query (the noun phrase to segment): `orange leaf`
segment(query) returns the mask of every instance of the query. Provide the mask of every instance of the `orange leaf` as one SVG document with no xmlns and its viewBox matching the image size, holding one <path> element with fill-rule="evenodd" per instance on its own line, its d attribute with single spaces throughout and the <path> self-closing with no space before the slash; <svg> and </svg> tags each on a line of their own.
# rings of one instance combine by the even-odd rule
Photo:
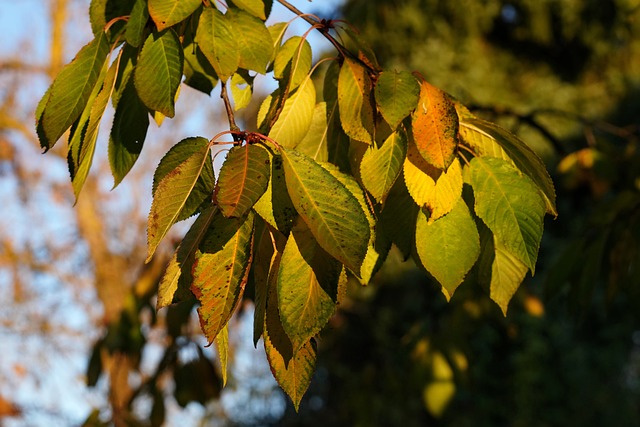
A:
<svg viewBox="0 0 640 427">
<path fill-rule="evenodd" d="M 447 169 L 454 159 L 458 141 L 458 131 L 459 123 L 454 104 L 448 97 L 446 93 L 425 81 L 421 85 L 420 98 L 417 106 L 412 115 L 413 137 L 421 155 L 428 163 L 437 168 L 443 170 Z"/>
</svg>

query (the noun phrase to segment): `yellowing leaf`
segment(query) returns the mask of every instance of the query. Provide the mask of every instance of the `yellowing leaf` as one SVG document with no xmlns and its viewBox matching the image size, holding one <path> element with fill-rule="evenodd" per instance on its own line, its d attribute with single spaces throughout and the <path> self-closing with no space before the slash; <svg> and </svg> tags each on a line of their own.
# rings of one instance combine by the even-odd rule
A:
<svg viewBox="0 0 640 427">
<path fill-rule="evenodd" d="M 288 39 L 278 50 L 275 57 L 273 69 L 275 78 L 280 80 L 289 79 L 288 84 L 289 90 L 292 90 L 299 86 L 307 77 L 311 69 L 312 61 L 312 53 L 310 45 L 307 40 L 297 36 Z"/>
<path fill-rule="evenodd" d="M 380 112 L 393 131 L 415 108 L 418 102 L 420 91 L 420 86 L 413 75 L 405 71 L 400 72 L 392 71 L 383 71 L 378 77 L 375 88 L 375 97 L 376 103 Z"/>
<path fill-rule="evenodd" d="M 137 65 L 134 72 L 134 81 L 136 89 L 140 98 L 149 109 L 157 111 L 168 117 L 174 117 L 174 108 L 175 98 L 182 78 L 183 64 L 184 59 L 181 45 L 177 35 L 173 30 L 169 29 L 159 33 L 153 33 L 146 40 L 139 55 Z"/>
<path fill-rule="evenodd" d="M 430 212 L 429 221 L 435 220 L 446 214 L 452 209 L 462 193 L 462 171 L 459 160 L 455 159 L 444 173 L 427 163 L 418 152 L 415 144 L 409 143 L 407 154 L 404 164 L 404 177 L 406 186 L 411 196 L 418 206 L 425 208 Z"/>
<path fill-rule="evenodd" d="M 226 159 L 221 168 L 217 185 L 216 200 L 225 217 L 239 217 L 244 216 L 264 193 L 267 188 L 270 176 L 270 166 L 269 155 L 265 149 L 259 146 L 247 144 L 241 147 L 233 147 L 229 152 Z"/>
<path fill-rule="evenodd" d="M 213 67 L 220 80 L 225 81 L 231 77 L 236 71 L 239 65 L 240 58 L 240 54 L 231 19 L 228 15 L 224 15 L 215 8 L 205 8 L 201 14 L 196 33 L 195 40 L 204 55 Z"/>
<path fill-rule="evenodd" d="M 159 31 L 160 31 L 182 21 L 192 14 L 201 4 L 201 0 L 148 0 L 148 5 L 149 13 L 156 25 Z"/>
<path fill-rule="evenodd" d="M 302 220 L 298 219 L 288 238 L 279 266 L 278 277 L 278 306 L 283 327 L 292 344 L 293 352 L 297 353 L 299 349 L 313 337 L 320 332 L 334 312 L 337 301 L 337 290 L 340 273 L 342 268 L 341 264 L 327 254 L 318 244 L 307 226 Z"/>
<path fill-rule="evenodd" d="M 422 82 L 418 104 L 412 116 L 412 126 L 413 138 L 420 154 L 427 162 L 437 169 L 446 170 L 455 158 L 458 142 L 458 117 L 453 103 L 445 93 L 427 82 Z"/>
<path fill-rule="evenodd" d="M 228 325 L 225 325 L 215 338 L 216 351 L 220 362 L 221 368 L 223 386 L 225 386 L 227 382 L 228 358 L 229 348 Z"/>
<path fill-rule="evenodd" d="M 288 234 L 297 215 L 297 213 L 292 203 L 286 187 L 282 157 L 270 155 L 270 161 L 271 165 L 270 178 L 265 192 L 255 204 L 253 208 L 256 213 L 271 226 L 284 234 Z"/>
<path fill-rule="evenodd" d="M 543 227 L 543 219 L 545 212 L 545 204 L 537 187 L 529 177 L 521 174 L 516 168 L 504 160 L 491 157 L 474 157 L 470 163 L 470 167 L 465 172 L 465 181 L 473 187 L 475 203 L 475 212 L 483 221 L 493 233 L 499 243 L 504 246 L 506 250 L 526 265 L 534 273 Z"/>
<path fill-rule="evenodd" d="M 234 0 L 231 2 L 238 7 L 246 11 L 252 15 L 264 21 L 267 19 L 267 13 L 270 9 L 270 6 L 266 11 L 265 9 L 267 5 L 265 5 L 264 0 Z"/>
<path fill-rule="evenodd" d="M 367 250 L 370 234 L 368 221 L 358 201 L 344 185 L 319 164 L 308 157 L 294 151 L 281 149 L 287 189 L 297 211 L 307 224 L 321 247 L 353 271 L 358 273 Z"/>
<path fill-rule="evenodd" d="M 252 70 L 262 74 L 266 72 L 267 65 L 271 59 L 273 51 L 273 43 L 271 35 L 264 23 L 259 19 L 242 10 L 234 9 L 228 9 L 227 14 L 232 21 L 233 37 L 236 39 L 240 57 L 239 62 L 240 67 L 248 70 Z"/>
<path fill-rule="evenodd" d="M 249 76 L 245 76 L 239 73 L 237 73 L 232 76 L 231 85 L 231 92 L 233 97 L 234 103 L 234 107 L 236 111 L 247 107 L 251 101 L 252 93 L 252 83 L 253 79 Z"/>
<path fill-rule="evenodd" d="M 360 176 L 365 187 L 377 201 L 383 200 L 390 190 L 401 171 L 406 157 L 407 147 L 406 134 L 402 131 L 398 131 L 391 134 L 384 142 L 380 148 L 376 147 L 374 143 L 364 154 L 360 167 Z"/>
<path fill-rule="evenodd" d="M 285 102 L 284 106 L 277 119 L 269 131 L 268 136 L 276 141 L 281 146 L 287 148 L 294 148 L 304 137 L 308 131 L 312 121 L 316 103 L 316 92 L 314 84 L 311 78 L 307 77 L 293 94 L 290 95 Z"/>
<path fill-rule="evenodd" d="M 253 214 L 249 213 L 245 218 L 239 219 L 234 218 L 228 219 L 221 214 L 215 215 L 206 233 L 203 237 L 196 255 L 193 270 L 193 282 L 190 289 L 199 301 L 201 305 L 198 309 L 201 327 L 207 339 L 211 343 L 225 326 L 231 317 L 243 293 L 248 274 L 252 256 L 253 222 Z"/>
<path fill-rule="evenodd" d="M 476 261 L 480 253 L 480 244 L 479 235 L 475 223 L 464 201 L 460 198 L 452 210 L 444 216 L 430 223 L 424 213 L 419 212 L 416 227 L 416 248 L 418 256 L 425 269 L 434 276 L 442 286 L 442 291 L 448 301 Z"/>
<path fill-rule="evenodd" d="M 356 140 L 370 144 L 373 142 L 374 129 L 374 119 L 373 110 L 370 97 L 372 89 L 372 84 L 366 70 L 363 66 L 351 59 L 345 59 L 340 71 L 338 81 L 338 100 L 340 117 L 343 129 L 348 136 Z"/>
<path fill-rule="evenodd" d="M 476 118 L 465 118 L 460 124 L 460 137 L 476 152 L 479 157 L 497 157 L 509 162 L 530 178 L 540 190 L 546 205 L 546 211 L 552 215 L 557 216 L 555 201 L 556 197 L 553 183 L 543 162 L 532 149 L 516 136 L 504 129 L 492 123 Z"/>
<path fill-rule="evenodd" d="M 527 266 L 516 257 L 509 252 L 503 245 L 494 238 L 495 256 L 491 268 L 490 294 L 490 298 L 497 303 L 506 317 L 509 302 L 524 279 L 527 272 Z"/>
</svg>

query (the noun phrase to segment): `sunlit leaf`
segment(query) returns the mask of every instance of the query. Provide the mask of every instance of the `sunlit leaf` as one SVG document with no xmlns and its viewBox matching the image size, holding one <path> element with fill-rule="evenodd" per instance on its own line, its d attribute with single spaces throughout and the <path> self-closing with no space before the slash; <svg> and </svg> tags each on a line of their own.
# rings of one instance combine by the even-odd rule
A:
<svg viewBox="0 0 640 427">
<path fill-rule="evenodd" d="M 458 142 L 458 117 L 453 103 L 443 91 L 426 82 L 422 82 L 420 92 L 419 102 L 412 116 L 412 126 L 413 138 L 420 154 L 426 161 L 437 169 L 446 170 L 455 158 Z"/>
<path fill-rule="evenodd" d="M 416 227 L 416 250 L 421 263 L 438 281 L 442 286 L 442 291 L 448 301 L 478 258 L 480 251 L 480 244 L 479 235 L 474 221 L 464 201 L 460 197 L 454 207 L 449 213 L 433 222 L 429 222 L 426 215 L 420 211 L 418 215 Z"/>
<path fill-rule="evenodd" d="M 299 219 L 290 234 L 281 259 L 278 275 L 278 305 L 282 324 L 287 335 L 290 339 L 295 353 L 324 327 L 334 312 L 337 301 L 337 288 L 342 265 L 331 257 L 319 246 L 306 224 Z"/>
<path fill-rule="evenodd" d="M 264 193 L 267 188 L 270 177 L 270 162 L 268 152 L 260 146 L 247 144 L 240 147 L 233 147 L 228 153 L 225 161 L 221 167 L 217 185 L 216 200 L 225 217 L 239 217 L 244 216 Z"/>
<path fill-rule="evenodd" d="M 378 149 L 374 143 L 365 153 L 360 166 L 360 176 L 365 187 L 377 201 L 383 200 L 390 190 L 401 171 L 405 160 L 407 148 L 406 134 L 402 131 L 398 131 L 391 134 Z"/>
<path fill-rule="evenodd" d="M 229 79 L 236 71 L 239 65 L 240 55 L 234 27 L 229 14 L 224 15 L 215 8 L 205 8 L 201 14 L 195 38 L 195 40 L 205 56 L 213 67 L 218 77 L 223 81 Z"/>
<path fill-rule="evenodd" d="M 460 124 L 460 136 L 480 157 L 496 157 L 510 162 L 534 182 L 540 190 L 545 201 L 547 212 L 557 217 L 555 201 L 556 197 L 553 183 L 543 162 L 532 149 L 516 136 L 504 129 L 492 123 L 476 118 L 466 118 Z"/>
<path fill-rule="evenodd" d="M 148 5 L 149 13 L 156 25 L 159 32 L 182 21 L 192 14 L 198 7 L 202 3 L 201 0 L 148 0 Z"/>
<path fill-rule="evenodd" d="M 299 86 L 307 77 L 311 69 L 312 61 L 312 54 L 311 47 L 308 41 L 298 36 L 295 36 L 288 39 L 277 51 L 275 58 L 273 72 L 274 70 L 274 77 L 279 80 L 288 79 L 288 85 L 290 91 Z"/>
<path fill-rule="evenodd" d="M 175 97 L 182 77 L 183 65 L 183 52 L 177 34 L 170 29 L 159 33 L 153 33 L 146 39 L 138 58 L 138 63 L 134 73 L 134 81 L 136 89 L 140 98 L 149 109 L 157 111 L 168 117 L 173 117 Z"/>
<path fill-rule="evenodd" d="M 280 145 L 286 148 L 294 148 L 304 137 L 308 131 L 312 121 L 316 103 L 316 92 L 314 84 L 311 78 L 306 78 L 295 92 L 288 97 L 280 114 L 269 132 L 268 136 L 276 141 Z"/>
<path fill-rule="evenodd" d="M 543 227 L 543 217 L 545 213 L 545 204 L 534 182 L 527 176 L 522 174 L 513 166 L 505 160 L 491 157 L 482 158 L 474 157 L 470 163 L 470 167 L 465 169 L 465 181 L 473 187 L 475 203 L 475 212 L 491 230 L 499 243 L 510 253 L 525 264 L 534 273 Z"/>
<path fill-rule="evenodd" d="M 373 142 L 374 126 L 374 119 L 373 110 L 370 97 L 372 89 L 372 84 L 365 68 L 361 65 L 353 60 L 345 59 L 340 70 L 338 82 L 338 100 L 340 117 L 343 129 L 348 136 L 354 139 L 370 144 Z"/>
<path fill-rule="evenodd" d="M 271 7 L 272 0 L 267 0 L 267 4 L 265 4 L 265 0 L 233 0 L 231 3 L 244 10 L 254 16 L 262 20 L 266 20 L 270 11 Z"/>
<path fill-rule="evenodd" d="M 253 214 L 249 213 L 245 218 L 225 218 L 221 213 L 214 216 L 209 228 L 203 238 L 197 251 L 193 268 L 193 281 L 191 290 L 201 304 L 198 310 L 201 327 L 207 340 L 211 343 L 228 322 L 241 298 L 247 278 L 252 255 L 253 223 Z"/>
<path fill-rule="evenodd" d="M 251 101 L 252 95 L 252 89 L 253 79 L 248 75 L 237 73 L 232 76 L 230 89 L 234 100 L 234 107 L 236 111 L 247 107 Z"/>
<path fill-rule="evenodd" d="M 415 109 L 418 102 L 420 91 L 420 86 L 416 79 L 411 73 L 404 71 L 400 72 L 394 71 L 383 71 L 378 77 L 375 88 L 375 95 L 376 103 L 380 112 L 392 129 L 396 129 L 400 122 L 410 114 Z"/>
<path fill-rule="evenodd" d="M 262 74 L 266 72 L 267 65 L 271 59 L 273 51 L 273 42 L 270 33 L 265 25 L 261 20 L 242 10 L 230 9 L 227 12 L 231 21 L 233 30 L 233 36 L 236 39 L 240 57 L 239 62 L 240 67 L 248 70 L 252 70 Z"/>
<path fill-rule="evenodd" d="M 221 367 L 222 378 L 223 386 L 225 386 L 227 382 L 228 361 L 229 345 L 229 340 L 228 325 L 225 325 L 222 329 L 217 335 L 215 339 L 216 352 L 217 352 Z"/>
<path fill-rule="evenodd" d="M 207 162 L 211 162 L 209 151 L 209 146 L 208 142 L 199 144 L 199 148 L 167 173 L 159 180 L 153 194 L 153 199 L 148 222 L 148 249 L 147 262 L 149 261 L 159 243 L 174 223 L 180 219 L 183 210 L 194 192 L 200 190 L 196 185 Z M 161 161 L 161 166 L 166 167 Z"/>
<path fill-rule="evenodd" d="M 72 124 L 79 118 L 86 106 L 90 96 L 95 87 L 109 51 L 109 46 L 105 33 L 101 31 L 95 39 L 81 49 L 71 63 L 65 66 L 60 72 L 43 98 L 46 99 L 46 105 L 42 105 L 42 114 L 36 116 L 38 120 L 37 125 L 40 144 L 45 150 L 49 150 Z"/>
<path fill-rule="evenodd" d="M 319 164 L 308 157 L 294 151 L 282 149 L 282 154 L 287 190 L 297 211 L 307 224 L 321 247 L 353 271 L 358 272 L 366 253 L 370 235 L 368 221 L 356 198 L 347 190 L 343 184 Z"/>
</svg>

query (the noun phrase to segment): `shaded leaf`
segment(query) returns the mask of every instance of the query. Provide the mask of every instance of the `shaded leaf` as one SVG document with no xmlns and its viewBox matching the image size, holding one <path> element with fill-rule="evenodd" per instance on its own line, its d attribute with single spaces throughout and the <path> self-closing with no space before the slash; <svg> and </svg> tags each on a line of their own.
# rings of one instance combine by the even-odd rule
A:
<svg viewBox="0 0 640 427">
<path fill-rule="evenodd" d="M 195 42 L 185 46 L 183 50 L 184 54 L 184 74 L 185 78 L 184 83 L 193 88 L 209 95 L 217 84 L 218 80 L 217 75 L 213 67 L 200 48 Z"/>
<path fill-rule="evenodd" d="M 200 148 L 181 162 L 173 169 L 160 179 L 153 194 L 153 199 L 148 222 L 148 249 L 147 262 L 149 261 L 159 243 L 174 223 L 179 220 L 181 214 L 193 192 L 197 189 L 196 185 L 206 163 L 210 163 L 209 146 L 208 141 L 207 144 L 201 144 Z"/>
<path fill-rule="evenodd" d="M 267 65 L 271 60 L 273 52 L 273 43 L 270 32 L 261 20 L 242 10 L 230 9 L 226 12 L 232 22 L 233 34 L 236 40 L 240 56 L 239 65 L 242 68 L 255 71 L 262 74 L 266 72 Z"/>
<path fill-rule="evenodd" d="M 48 151 L 79 117 L 85 109 L 90 96 L 94 89 L 101 71 L 109 53 L 109 46 L 105 33 L 101 31 L 95 39 L 81 49 L 73 60 L 62 69 L 43 98 L 47 104 L 40 103 L 41 114 L 37 114 L 37 129 L 41 147 Z"/>
<path fill-rule="evenodd" d="M 136 0 L 132 9 L 126 25 L 125 34 L 125 39 L 130 46 L 139 47 L 144 40 L 144 32 L 149 16 L 149 11 L 147 3 L 147 0 Z"/>
<path fill-rule="evenodd" d="M 270 177 L 270 164 L 268 152 L 260 146 L 247 144 L 243 146 L 231 148 L 220 170 L 216 193 L 216 201 L 225 217 L 239 217 L 244 216 L 264 193 L 267 188 Z"/>
<path fill-rule="evenodd" d="M 543 229 L 543 218 L 545 211 L 545 204 L 534 182 L 525 175 L 521 175 L 517 169 L 506 161 L 501 159 L 489 157 L 481 158 L 476 157 L 471 160 L 470 165 L 465 171 L 465 181 L 473 187 L 475 202 L 475 212 L 491 230 L 499 243 L 504 245 L 505 249 L 521 261 L 534 273 L 537 256 Z"/>
<path fill-rule="evenodd" d="M 229 320 L 241 298 L 248 275 L 252 254 L 253 224 L 253 214 L 249 213 L 245 218 L 225 218 L 221 213 L 214 216 L 209 228 L 203 238 L 197 251 L 193 268 L 193 282 L 191 286 L 191 290 L 201 304 L 198 310 L 201 327 L 209 343 L 213 342 Z"/>
<path fill-rule="evenodd" d="M 149 109 L 159 112 L 168 117 L 174 117 L 174 104 L 177 91 L 182 78 L 183 64 L 183 51 L 176 33 L 169 29 L 159 33 L 153 33 L 146 40 L 139 55 L 137 65 L 134 72 L 134 81 L 136 89 L 140 98 Z"/>
<path fill-rule="evenodd" d="M 228 80 L 236 71 L 239 65 L 240 58 L 240 54 L 233 24 L 228 14 L 224 15 L 214 7 L 204 9 L 200 17 L 196 34 L 195 40 L 199 47 L 214 69 L 218 77 L 223 81 Z"/>
<path fill-rule="evenodd" d="M 277 119 L 270 130 L 268 136 L 276 141 L 281 146 L 287 148 L 294 148 L 304 137 L 308 131 L 312 121 L 316 103 L 316 92 L 314 84 L 311 78 L 306 78 L 294 93 L 288 97 Z"/>
<path fill-rule="evenodd" d="M 282 157 L 270 155 L 270 161 L 271 165 L 270 178 L 265 192 L 255 204 L 253 208 L 258 215 L 274 228 L 284 234 L 288 234 L 291 228 L 297 213 L 291 201 L 286 185 Z"/>
<path fill-rule="evenodd" d="M 148 5 L 149 13 L 156 25 L 159 32 L 182 21 L 192 14 L 202 4 L 201 0 L 148 0 Z"/>
<path fill-rule="evenodd" d="M 557 216 L 555 201 L 556 197 L 553 183 L 544 164 L 534 151 L 515 135 L 492 123 L 476 118 L 465 118 L 460 124 L 460 137 L 481 157 L 496 157 L 510 162 L 533 181 L 540 190 L 545 201 L 546 211 L 552 215 Z"/>
<path fill-rule="evenodd" d="M 317 243 L 308 227 L 302 220 L 298 219 L 290 234 L 283 252 L 278 273 L 278 304 L 281 321 L 284 329 L 291 341 L 294 354 L 323 328 L 334 312 L 337 301 L 337 291 L 339 278 L 342 268 L 341 264 L 327 254 Z"/>
<path fill-rule="evenodd" d="M 403 179 L 398 179 L 395 183 L 388 195 L 381 212 L 378 217 L 376 228 L 377 233 L 383 235 L 388 240 L 394 243 L 401 251 L 405 260 L 409 259 L 414 249 L 416 219 L 420 209 L 409 194 Z"/>
<path fill-rule="evenodd" d="M 358 63 L 349 59 L 345 59 L 340 71 L 338 81 L 338 100 L 340 117 L 343 129 L 348 136 L 359 141 L 369 144 L 373 143 L 374 125 L 374 120 L 373 109 L 370 98 L 372 89 L 372 84 L 365 68 Z"/>
<path fill-rule="evenodd" d="M 421 83 L 419 102 L 412 116 L 412 130 L 413 138 L 420 154 L 429 164 L 441 170 L 446 170 L 454 160 L 458 143 L 458 117 L 453 103 L 443 91 L 426 82 Z"/>
<path fill-rule="evenodd" d="M 308 157 L 294 151 L 281 149 L 287 189 L 296 210 L 306 223 L 322 248 L 353 271 L 358 273 L 366 253 L 370 235 L 368 221 L 358 201 L 344 185 L 319 164 Z"/>
<path fill-rule="evenodd" d="M 427 271 L 432 274 L 441 285 L 443 294 L 449 300 L 466 275 L 476 262 L 480 253 L 480 239 L 475 223 L 464 201 L 460 198 L 449 213 L 433 222 L 429 222 L 427 217 L 422 211 L 418 215 L 416 229 L 416 250 L 420 261 Z"/>
<path fill-rule="evenodd" d="M 392 133 L 385 141 L 380 148 L 376 147 L 374 143 L 365 153 L 360 164 L 360 175 L 362 182 L 369 193 L 378 201 L 383 200 L 390 190 L 401 171 L 405 160 L 407 149 L 407 144 L 406 135 L 403 130 Z"/>
<path fill-rule="evenodd" d="M 394 129 L 415 109 L 419 99 L 420 91 L 420 86 L 418 82 L 411 73 L 404 71 L 399 72 L 393 71 L 383 71 L 378 77 L 375 88 L 375 97 L 377 106 L 380 112 L 392 129 Z"/>
</svg>

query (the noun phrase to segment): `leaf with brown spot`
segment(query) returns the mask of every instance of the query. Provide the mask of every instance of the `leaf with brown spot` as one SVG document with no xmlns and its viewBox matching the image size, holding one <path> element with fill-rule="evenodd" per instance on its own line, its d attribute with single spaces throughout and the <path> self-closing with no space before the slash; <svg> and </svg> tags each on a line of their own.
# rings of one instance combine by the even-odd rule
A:
<svg viewBox="0 0 640 427">
<path fill-rule="evenodd" d="M 421 86 L 419 102 L 412 115 L 412 126 L 413 138 L 420 154 L 429 164 L 441 170 L 446 170 L 454 160 L 458 143 L 458 132 L 459 124 L 455 106 L 446 93 L 425 81 Z"/>
</svg>

